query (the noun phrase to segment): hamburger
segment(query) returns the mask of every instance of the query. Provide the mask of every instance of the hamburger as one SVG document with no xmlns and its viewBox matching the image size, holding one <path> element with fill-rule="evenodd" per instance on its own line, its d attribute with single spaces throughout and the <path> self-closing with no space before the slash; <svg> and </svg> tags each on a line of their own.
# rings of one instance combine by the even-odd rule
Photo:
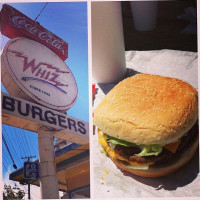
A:
<svg viewBox="0 0 200 200">
<path fill-rule="evenodd" d="M 181 80 L 173 78 L 147 74 L 138 74 L 125 79 L 116 85 L 103 99 L 94 111 L 94 124 L 98 129 L 99 141 L 106 153 L 118 167 L 135 175 L 146 177 L 160 177 L 174 172 L 187 163 L 188 163 L 195 153 L 198 147 L 198 95 L 197 90 L 187 83 Z"/>
</svg>

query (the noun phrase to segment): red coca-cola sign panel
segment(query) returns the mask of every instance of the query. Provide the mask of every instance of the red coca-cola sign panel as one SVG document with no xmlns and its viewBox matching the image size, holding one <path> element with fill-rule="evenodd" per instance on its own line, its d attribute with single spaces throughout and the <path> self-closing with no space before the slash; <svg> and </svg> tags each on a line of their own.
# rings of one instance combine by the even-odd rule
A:
<svg viewBox="0 0 200 200">
<path fill-rule="evenodd" d="M 14 8 L 6 4 L 4 4 L 1 11 L 0 15 L 1 19 L 1 33 L 6 36 L 12 39 L 12 38 L 21 37 L 26 37 L 34 40 L 44 45 L 50 49 L 55 53 L 64 61 L 68 56 L 68 44 L 63 40 L 57 36 L 40 25 L 38 22 L 34 21 L 25 15 Z"/>
</svg>

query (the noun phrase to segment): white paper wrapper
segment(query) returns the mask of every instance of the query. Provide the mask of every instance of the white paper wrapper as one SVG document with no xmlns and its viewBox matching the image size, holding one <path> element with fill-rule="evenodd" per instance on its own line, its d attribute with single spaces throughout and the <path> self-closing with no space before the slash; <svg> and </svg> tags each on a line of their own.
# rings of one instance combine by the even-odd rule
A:
<svg viewBox="0 0 200 200">
<path fill-rule="evenodd" d="M 147 178 L 131 175 L 118 169 L 114 163 L 104 154 L 100 152 L 102 148 L 98 141 L 98 137 L 96 133 L 94 136 L 94 153 L 93 157 L 94 163 L 93 162 L 94 170 L 94 198 L 137 198 L 144 197 L 142 198 L 165 197 L 198 197 L 200 196 L 199 156 L 197 152 L 191 161 L 191 162 L 186 165 L 175 173 L 164 177 L 154 178 Z M 197 53 L 191 52 L 168 50 L 162 50 L 158 51 L 130 51 L 126 52 L 126 61 L 127 67 L 139 72 L 168 76 L 181 79 L 189 83 L 198 89 L 198 76 Z M 108 92 L 115 84 L 104 84 L 101 88 L 97 86 L 98 87 L 98 91 L 95 97 L 94 108 L 98 105 L 101 100 L 105 95 L 104 92 Z"/>
<path fill-rule="evenodd" d="M 135 70 L 136 71 L 144 73 L 155 74 L 165 76 L 169 76 L 174 78 L 178 78 L 189 83 L 194 86 L 197 90 L 198 86 L 198 61 L 197 56 L 199 55 L 195 52 L 180 51 L 174 50 L 157 50 L 153 51 L 130 51 L 126 52 L 126 62 L 127 68 L 130 68 Z"/>
</svg>

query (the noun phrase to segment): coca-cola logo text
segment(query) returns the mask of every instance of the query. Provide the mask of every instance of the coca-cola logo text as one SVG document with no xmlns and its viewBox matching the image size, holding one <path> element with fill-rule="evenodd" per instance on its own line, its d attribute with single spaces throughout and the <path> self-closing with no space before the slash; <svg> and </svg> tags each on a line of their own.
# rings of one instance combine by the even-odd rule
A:
<svg viewBox="0 0 200 200">
<path fill-rule="evenodd" d="M 61 39 L 56 38 L 51 32 L 47 31 L 41 31 L 38 27 L 37 29 L 37 24 L 30 21 L 24 17 L 20 16 L 13 16 L 11 20 L 14 25 L 18 27 L 22 28 L 26 30 L 30 33 L 36 36 L 41 40 L 44 41 L 57 49 L 62 52 L 63 55 L 65 55 L 65 50 L 63 46 L 65 42 Z"/>
</svg>

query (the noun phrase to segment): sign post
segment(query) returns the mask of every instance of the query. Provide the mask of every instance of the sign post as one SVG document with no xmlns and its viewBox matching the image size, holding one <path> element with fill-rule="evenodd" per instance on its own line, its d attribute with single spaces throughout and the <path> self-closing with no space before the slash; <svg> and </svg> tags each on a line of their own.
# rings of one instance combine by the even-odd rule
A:
<svg viewBox="0 0 200 200">
<path fill-rule="evenodd" d="M 39 179 L 39 163 L 37 162 L 30 162 L 30 158 L 36 157 L 34 156 L 27 156 L 29 157 L 24 157 L 20 159 L 24 159 L 28 158 L 28 161 L 24 162 L 24 178 L 27 179 Z M 28 183 L 28 199 L 31 199 L 30 190 L 30 183 Z"/>
<path fill-rule="evenodd" d="M 55 159 L 55 155 L 53 141 L 53 133 L 50 131 L 48 131 L 41 127 L 38 131 L 38 137 L 39 151 L 40 171 L 40 182 L 41 198 L 44 199 L 59 199 L 58 181 L 57 179 L 56 170 Z"/>
</svg>

